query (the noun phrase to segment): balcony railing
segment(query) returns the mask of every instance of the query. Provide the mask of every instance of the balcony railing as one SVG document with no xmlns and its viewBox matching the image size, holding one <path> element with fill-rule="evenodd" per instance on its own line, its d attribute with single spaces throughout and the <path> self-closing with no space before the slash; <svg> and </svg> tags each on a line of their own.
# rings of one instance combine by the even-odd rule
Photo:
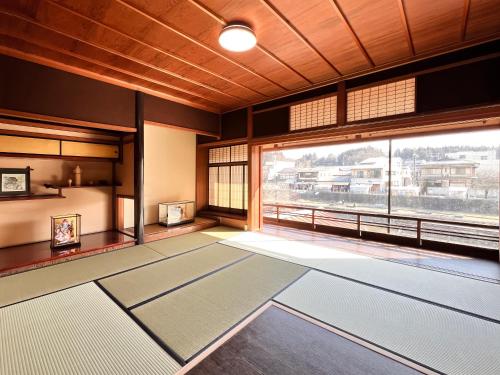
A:
<svg viewBox="0 0 500 375">
<path fill-rule="evenodd" d="M 323 232 L 345 234 L 353 236 L 433 249 L 446 252 L 473 255 L 486 258 L 498 259 L 499 239 L 499 225 L 494 225 L 463 222 L 430 218 L 397 215 L 378 213 L 328 209 L 307 206 L 274 204 L 263 204 L 264 222 L 278 224 Z"/>
</svg>

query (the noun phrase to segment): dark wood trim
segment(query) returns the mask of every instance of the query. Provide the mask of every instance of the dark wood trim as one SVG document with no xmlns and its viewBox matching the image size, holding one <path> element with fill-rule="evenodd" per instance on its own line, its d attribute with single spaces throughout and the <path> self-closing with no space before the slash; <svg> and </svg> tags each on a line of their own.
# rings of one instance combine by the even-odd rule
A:
<svg viewBox="0 0 500 375">
<path fill-rule="evenodd" d="M 337 121 L 336 126 L 344 126 L 347 122 L 347 97 L 346 86 L 345 81 L 340 81 L 337 85 Z"/>
<path fill-rule="evenodd" d="M 120 132 L 103 130 L 69 126 L 66 126 L 55 123 L 45 122 L 27 119 L 19 119 L 0 115 L 0 122 L 7 125 L 17 125 L 27 127 L 56 130 L 72 132 L 76 132 L 85 134 L 100 135 L 113 137 L 117 137 L 122 133 Z"/>
<path fill-rule="evenodd" d="M 135 113 L 136 131 L 134 139 L 134 231 L 137 244 L 144 244 L 144 93 L 137 91 L 135 94 Z"/>
<path fill-rule="evenodd" d="M 414 56 L 415 54 L 414 44 L 412 39 L 411 32 L 409 27 L 408 20 L 405 8 L 404 1 L 405 0 L 398 0 L 398 5 L 401 18 L 401 21 L 405 30 L 405 35 L 411 55 Z"/>
<path fill-rule="evenodd" d="M 134 141 L 134 135 L 132 134 L 128 135 L 127 135 L 123 137 L 122 138 L 122 143 L 123 145 L 133 143 Z"/>
<path fill-rule="evenodd" d="M 347 125 L 341 128 L 337 127 L 329 130 L 313 131 L 299 134 L 295 133 L 291 133 L 278 136 L 262 137 L 249 139 L 249 144 L 260 145 L 288 142 L 289 143 L 315 140 L 320 142 L 324 141 L 329 142 L 326 138 L 335 138 L 344 137 L 344 140 L 348 140 L 350 136 L 360 140 L 364 138 L 389 137 L 387 134 L 378 135 L 382 132 L 395 132 L 395 134 L 412 129 L 422 129 L 419 134 L 427 134 L 443 130 L 444 124 L 451 124 L 451 127 L 464 127 L 463 122 L 500 117 L 500 104 L 477 107 L 436 113 L 415 115 L 409 117 L 389 119 L 381 121 L 377 119 L 361 124 L 351 125 Z"/>
<path fill-rule="evenodd" d="M 148 120 L 144 120 L 144 124 L 150 126 L 155 126 L 160 127 L 169 128 L 177 130 L 185 131 L 197 134 L 204 135 L 212 137 L 220 138 L 220 135 L 214 132 L 212 132 L 190 128 L 185 127 L 177 125 L 172 125 Z"/>
<path fill-rule="evenodd" d="M 252 106 L 256 106 L 271 101 L 282 99 L 294 95 L 307 92 L 316 89 L 335 84 L 342 80 L 347 81 L 351 79 L 363 77 L 376 73 L 400 67 L 410 63 L 413 63 L 451 53 L 482 44 L 489 41 L 500 39 L 500 32 L 491 38 L 478 38 L 467 41 L 457 47 L 449 49 L 443 49 L 443 48 L 417 54 L 411 59 L 406 58 L 391 63 L 381 64 L 376 67 L 360 71 L 340 77 L 319 82 L 309 87 L 294 90 L 290 90 L 284 95 L 273 97 L 273 100 L 265 100 L 253 103 Z M 451 68 L 493 58 L 500 56 L 499 52 L 464 60 L 454 63 L 447 64 L 432 68 L 420 70 L 396 77 L 396 79 L 402 79 L 405 77 L 410 77 Z M 223 113 L 235 111 L 246 107 L 239 107 Z M 379 84 L 390 80 L 381 80 L 376 82 Z M 270 107 L 265 109 L 270 110 L 275 109 L 275 107 Z M 360 88 L 364 86 L 359 86 L 355 88 Z M 277 108 L 282 106 L 275 106 Z"/>
<path fill-rule="evenodd" d="M 374 67 L 375 65 L 372 59 L 369 55 L 366 49 L 357 35 L 354 30 L 344 13 L 337 2 L 337 0 L 329 0 L 331 4 L 337 15 L 345 26 L 351 35 L 354 41 L 364 56 L 371 67 Z"/>
<path fill-rule="evenodd" d="M 117 196 L 116 198 L 117 190 L 117 182 L 116 161 L 112 162 L 112 181 L 111 202 L 112 227 L 113 230 L 117 230 L 118 228 L 117 204 Z"/>
<path fill-rule="evenodd" d="M 0 197 L 0 202 L 8 201 L 29 200 L 36 200 L 57 199 L 62 199 L 66 198 L 66 197 L 59 194 L 32 194 L 34 195 L 22 196 L 16 196 Z"/>
<path fill-rule="evenodd" d="M 285 104 L 283 104 L 264 109 L 258 110 L 253 110 L 253 115 L 271 111 L 287 107 L 291 107 L 291 106 L 309 102 L 337 95 L 338 93 L 337 91 L 333 91 L 330 93 L 324 94 L 322 95 L 314 96 L 304 99 L 292 101 Z M 341 82 L 343 82 L 344 81 L 340 81 L 337 85 Z"/>
<path fill-rule="evenodd" d="M 314 45 L 283 15 L 274 5 L 267 0 L 261 0 L 261 3 L 266 6 L 267 9 L 289 30 L 309 49 L 327 64 L 337 75 L 341 76 L 340 72 Z M 310 83 L 314 83 L 305 77 L 301 74 L 297 72 L 298 74 Z"/>
<path fill-rule="evenodd" d="M 64 124 L 80 127 L 93 128 L 132 133 L 136 131 L 134 128 L 123 126 L 108 124 L 85 121 L 66 118 L 51 116 L 44 115 L 11 110 L 3 108 L 0 108 L 0 116 L 10 116 L 17 117 L 23 119 L 29 119 L 36 120 L 47 121 L 55 123 Z"/>
<path fill-rule="evenodd" d="M 248 138 L 234 138 L 236 139 L 223 140 L 198 144 L 197 147 L 201 149 L 206 148 L 210 148 L 228 146 L 233 145 L 244 144 L 248 142 Z"/>
</svg>

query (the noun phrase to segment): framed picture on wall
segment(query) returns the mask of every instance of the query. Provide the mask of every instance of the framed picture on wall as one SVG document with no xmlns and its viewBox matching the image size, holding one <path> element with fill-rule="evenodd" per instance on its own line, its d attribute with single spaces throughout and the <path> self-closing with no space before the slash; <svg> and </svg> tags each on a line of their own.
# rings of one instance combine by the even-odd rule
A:
<svg viewBox="0 0 500 375">
<path fill-rule="evenodd" d="M 63 248 L 69 246 L 76 246 L 80 244 L 80 233 L 81 215 L 77 214 L 72 214 L 68 215 L 51 216 L 51 248 Z"/>
<path fill-rule="evenodd" d="M 29 166 L 25 168 L 0 168 L 0 196 L 26 196 L 30 195 L 30 168 Z"/>
</svg>

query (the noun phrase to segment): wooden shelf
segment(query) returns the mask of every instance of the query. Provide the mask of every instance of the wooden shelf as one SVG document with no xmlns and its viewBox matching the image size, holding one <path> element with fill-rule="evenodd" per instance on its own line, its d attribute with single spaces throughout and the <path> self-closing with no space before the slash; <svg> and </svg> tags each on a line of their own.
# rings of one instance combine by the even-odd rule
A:
<svg viewBox="0 0 500 375">
<path fill-rule="evenodd" d="M 38 195 L 22 196 L 18 196 L 0 197 L 0 202 L 8 201 L 27 200 L 31 200 L 52 199 L 62 199 L 67 197 L 57 194 L 40 194 Z"/>
<path fill-rule="evenodd" d="M 62 186 L 46 184 L 44 185 L 46 188 L 59 190 L 66 189 L 73 189 L 92 188 L 107 188 L 118 187 L 122 186 L 121 184 L 105 185 L 94 185 L 68 186 Z"/>
</svg>

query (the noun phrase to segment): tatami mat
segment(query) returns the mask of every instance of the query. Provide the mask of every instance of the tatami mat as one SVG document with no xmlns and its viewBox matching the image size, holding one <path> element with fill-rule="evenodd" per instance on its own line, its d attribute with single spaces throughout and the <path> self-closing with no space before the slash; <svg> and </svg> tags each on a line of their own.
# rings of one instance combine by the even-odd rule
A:
<svg viewBox="0 0 500 375">
<path fill-rule="evenodd" d="M 289 263 L 266 257 L 256 255 L 214 274 L 132 310 L 135 315 L 165 343 L 184 359 L 188 359 L 237 323 L 281 290 L 306 272 L 306 268 Z"/>
<path fill-rule="evenodd" d="M 128 316 L 105 295 L 94 283 L 89 283 L 46 296 L 0 309 L 0 375 L 63 375 L 74 374 L 83 375 L 128 374 L 132 375 L 173 374 L 179 369 L 179 365 Z"/>
<path fill-rule="evenodd" d="M 169 238 L 162 240 L 151 242 L 144 245 L 168 257 L 174 256 L 194 249 L 209 245 L 222 240 L 227 239 L 242 232 L 237 229 L 222 226 L 218 226 L 206 230 Z"/>
<path fill-rule="evenodd" d="M 371 258 L 364 256 L 336 250 L 332 248 L 315 244 L 309 244 L 303 241 L 292 241 L 255 233 L 243 233 L 222 243 L 311 267 L 344 277 L 356 280 L 443 305 L 500 321 L 500 285 L 400 264 Z"/>
<path fill-rule="evenodd" d="M 0 306 L 3 306 L 45 294 L 107 276 L 111 274 L 149 263 L 163 258 L 161 255 L 150 249 L 143 246 L 135 246 L 128 248 L 122 249 L 67 262 L 14 275 L 0 278 Z"/>
<path fill-rule="evenodd" d="M 441 372 L 448 374 L 468 375 L 473 374 L 496 375 L 500 373 L 500 325 L 495 323 L 419 301 L 315 271 L 311 271 L 297 282 L 278 296 L 277 301 L 340 329 Z"/>
<path fill-rule="evenodd" d="M 125 306 L 129 307 L 177 287 L 190 281 L 214 271 L 253 254 L 236 248 L 218 244 L 213 244 L 198 250 L 120 274 L 98 281 Z"/>
</svg>

